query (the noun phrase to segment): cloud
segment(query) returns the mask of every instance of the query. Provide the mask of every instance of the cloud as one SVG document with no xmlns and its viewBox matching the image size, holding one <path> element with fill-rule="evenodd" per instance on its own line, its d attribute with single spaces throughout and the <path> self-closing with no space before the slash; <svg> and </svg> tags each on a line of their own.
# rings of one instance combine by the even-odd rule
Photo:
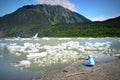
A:
<svg viewBox="0 0 120 80">
<path fill-rule="evenodd" d="M 115 14 L 117 15 L 109 16 L 110 17 L 104 16 L 93 17 L 89 17 L 90 20 L 95 21 L 102 21 L 113 18 L 120 16 L 120 14 Z"/>
<path fill-rule="evenodd" d="M 93 21 L 103 21 L 107 19 L 107 17 L 103 16 L 97 16 L 99 17 L 96 17 L 88 18 Z"/>
<path fill-rule="evenodd" d="M 73 11 L 76 11 L 75 8 L 74 4 L 72 3 L 68 0 L 36 0 L 38 3 L 43 4 L 58 5 L 60 5 Z"/>
</svg>

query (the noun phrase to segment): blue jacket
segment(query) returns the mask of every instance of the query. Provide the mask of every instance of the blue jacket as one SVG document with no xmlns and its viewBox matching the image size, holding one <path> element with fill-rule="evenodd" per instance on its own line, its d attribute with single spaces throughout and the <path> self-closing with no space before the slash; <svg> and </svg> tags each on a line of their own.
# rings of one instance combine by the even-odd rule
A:
<svg viewBox="0 0 120 80">
<path fill-rule="evenodd" d="M 88 59 L 88 65 L 95 65 L 95 62 L 92 55 L 88 55 L 87 61 Z"/>
</svg>

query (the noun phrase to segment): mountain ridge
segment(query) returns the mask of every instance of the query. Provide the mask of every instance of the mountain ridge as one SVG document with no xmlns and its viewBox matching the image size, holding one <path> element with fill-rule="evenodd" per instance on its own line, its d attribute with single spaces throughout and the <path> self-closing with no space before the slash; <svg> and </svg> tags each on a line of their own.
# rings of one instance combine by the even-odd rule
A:
<svg viewBox="0 0 120 80">
<path fill-rule="evenodd" d="M 54 6 L 50 5 L 43 4 L 45 5 L 26 5 L 18 9 L 14 12 L 6 15 L 0 18 L 0 31 L 6 35 L 9 36 L 9 34 L 11 34 L 25 32 L 24 28 L 27 29 L 27 32 L 31 32 L 33 29 L 38 30 L 36 29 L 41 29 L 52 26 L 52 25 L 60 23 L 79 23 L 77 22 L 83 23 L 87 23 L 91 22 L 90 20 L 79 14 L 75 12 L 71 11 L 70 10 L 58 5 Z M 34 32 L 36 32 L 35 30 Z"/>
<path fill-rule="evenodd" d="M 83 22 L 81 23 L 87 22 L 91 22 L 90 20 L 79 14 L 75 12 L 74 12 L 62 7 L 63 6 L 55 6 L 49 5 L 43 4 L 45 5 L 27 5 L 22 7 L 18 9 L 14 12 L 10 14 L 8 14 L 2 17 L 3 21 L 5 20 L 9 21 L 10 24 L 12 20 L 15 21 L 14 19 L 18 20 L 15 22 L 18 24 L 20 24 L 25 23 L 25 19 L 27 21 L 26 23 L 30 23 L 29 24 L 32 22 L 33 23 L 38 23 L 39 21 L 40 25 L 42 23 L 44 22 L 41 22 L 40 24 L 40 21 L 41 19 L 45 19 L 45 21 L 49 23 L 49 22 L 53 24 L 62 23 L 72 23 Z M 16 23 L 11 23 L 14 24 Z"/>
<path fill-rule="evenodd" d="M 84 17 L 84 16 L 72 11 L 71 11 L 68 9 L 58 5 L 59 6 L 54 6 L 43 4 L 45 5 L 26 5 L 18 9 L 14 12 L 10 14 L 8 14 L 2 17 L 0 17 L 0 37 L 31 37 L 37 33 L 39 33 L 39 37 L 49 36 L 62 37 L 62 36 L 67 37 L 77 37 L 84 36 L 82 37 L 89 36 L 93 37 L 100 36 L 108 36 L 110 35 L 105 33 L 108 33 L 112 34 L 115 33 L 115 36 L 118 36 L 119 32 L 116 31 L 117 30 L 119 30 L 118 26 L 120 22 L 120 17 L 99 22 L 93 22 L 90 20 Z M 105 29 L 110 31 L 109 27 L 115 26 L 115 30 L 117 33 L 116 33 L 112 31 L 112 33 L 108 32 L 104 33 L 106 32 L 104 31 L 103 33 L 94 35 L 91 31 L 92 31 L 92 29 L 97 31 L 97 28 L 100 29 L 101 29 L 100 27 L 98 28 L 97 26 L 101 26 L 103 29 L 106 28 L 108 29 Z M 98 30 L 99 32 L 96 33 L 100 33 L 100 31 L 101 30 Z M 88 32 L 89 34 L 89 35 L 87 34 Z M 105 34 L 103 35 L 100 34 Z M 77 33 L 79 34 L 76 34 Z"/>
</svg>

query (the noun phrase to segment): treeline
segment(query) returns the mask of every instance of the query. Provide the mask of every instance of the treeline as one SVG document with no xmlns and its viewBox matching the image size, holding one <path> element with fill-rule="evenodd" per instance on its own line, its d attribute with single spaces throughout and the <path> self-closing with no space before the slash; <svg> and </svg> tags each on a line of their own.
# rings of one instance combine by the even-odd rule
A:
<svg viewBox="0 0 120 80">
<path fill-rule="evenodd" d="M 120 24 L 104 22 L 105 23 L 101 22 L 92 22 L 94 23 L 84 24 L 78 24 L 80 23 L 76 24 L 58 24 L 48 28 L 39 32 L 39 34 L 43 36 L 54 37 L 120 37 Z"/>
<path fill-rule="evenodd" d="M 9 27 L 5 29 L 6 35 L 6 37 L 31 37 L 35 35 L 37 33 L 39 33 L 38 37 L 120 37 L 120 17 L 117 18 L 113 19 L 111 19 L 106 21 L 100 22 L 82 23 L 65 23 L 57 24 L 44 27 L 46 26 L 44 26 L 31 24 L 27 25 L 19 25 L 11 27 Z M 1 32 L 2 34 L 1 35 L 4 33 L 2 32 Z"/>
</svg>

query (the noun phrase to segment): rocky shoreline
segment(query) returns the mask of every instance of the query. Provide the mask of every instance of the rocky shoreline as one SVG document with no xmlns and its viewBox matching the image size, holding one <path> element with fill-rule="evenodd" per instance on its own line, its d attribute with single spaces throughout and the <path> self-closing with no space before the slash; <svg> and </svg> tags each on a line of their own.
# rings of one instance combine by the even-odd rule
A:
<svg viewBox="0 0 120 80">
<path fill-rule="evenodd" d="M 42 75 L 39 79 L 34 79 L 37 80 L 120 80 L 120 58 L 117 59 L 109 62 L 106 62 L 96 63 L 96 65 L 92 67 L 82 66 L 68 66 L 64 68 L 63 69 L 58 71 L 50 72 L 47 73 Z"/>
</svg>

